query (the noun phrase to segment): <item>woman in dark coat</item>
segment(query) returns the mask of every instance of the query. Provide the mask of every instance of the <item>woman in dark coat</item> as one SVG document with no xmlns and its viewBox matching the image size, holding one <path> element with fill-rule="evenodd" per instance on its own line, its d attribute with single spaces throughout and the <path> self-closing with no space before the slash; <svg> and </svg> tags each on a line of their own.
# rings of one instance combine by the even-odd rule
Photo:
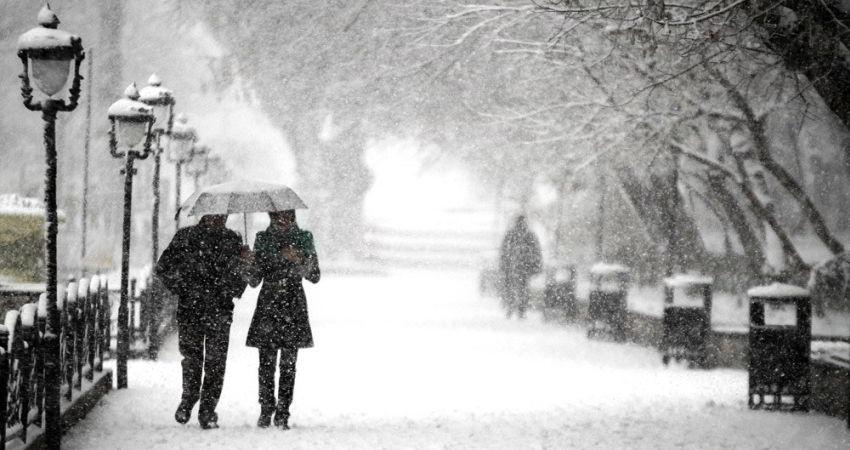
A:
<svg viewBox="0 0 850 450">
<path fill-rule="evenodd" d="M 294 210 L 268 213 L 272 221 L 266 230 L 257 233 L 254 248 L 256 270 L 251 285 L 255 286 L 264 281 L 248 333 L 246 345 L 258 348 L 259 356 L 258 382 L 261 414 L 258 420 L 258 427 L 269 427 L 273 413 L 275 426 L 288 430 L 289 407 L 292 402 L 298 349 L 313 347 L 313 342 L 302 278 L 316 284 L 321 277 L 312 234 L 298 227 Z M 279 356 L 280 371 L 277 398 L 275 399 L 275 371 Z"/>
</svg>

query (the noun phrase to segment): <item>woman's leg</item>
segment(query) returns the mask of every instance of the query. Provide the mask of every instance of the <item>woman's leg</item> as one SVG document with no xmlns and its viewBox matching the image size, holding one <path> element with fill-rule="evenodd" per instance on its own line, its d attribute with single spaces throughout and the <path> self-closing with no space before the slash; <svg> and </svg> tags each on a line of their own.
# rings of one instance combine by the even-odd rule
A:
<svg viewBox="0 0 850 450">
<path fill-rule="evenodd" d="M 278 390 L 278 401 L 275 416 L 275 424 L 279 426 L 286 425 L 289 415 L 289 409 L 293 398 L 297 357 L 298 349 L 287 349 L 285 348 L 280 350 L 280 370 Z"/>
<path fill-rule="evenodd" d="M 259 348 L 259 366 L 258 370 L 259 402 L 263 410 L 273 410 L 275 406 L 276 402 L 274 391 L 275 385 L 275 373 L 278 353 L 277 349 L 269 348 Z"/>
</svg>

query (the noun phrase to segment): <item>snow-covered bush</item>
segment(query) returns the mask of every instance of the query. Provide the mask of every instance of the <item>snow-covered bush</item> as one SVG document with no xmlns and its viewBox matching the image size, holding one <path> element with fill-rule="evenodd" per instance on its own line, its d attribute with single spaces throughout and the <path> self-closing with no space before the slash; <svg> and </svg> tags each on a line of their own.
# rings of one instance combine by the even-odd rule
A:
<svg viewBox="0 0 850 450">
<path fill-rule="evenodd" d="M 850 305 L 850 293 L 848 289 L 850 281 L 850 253 L 846 252 L 820 263 L 812 269 L 808 285 L 811 295 L 813 304 L 816 312 L 821 312 L 825 309 L 847 310 Z"/>
</svg>

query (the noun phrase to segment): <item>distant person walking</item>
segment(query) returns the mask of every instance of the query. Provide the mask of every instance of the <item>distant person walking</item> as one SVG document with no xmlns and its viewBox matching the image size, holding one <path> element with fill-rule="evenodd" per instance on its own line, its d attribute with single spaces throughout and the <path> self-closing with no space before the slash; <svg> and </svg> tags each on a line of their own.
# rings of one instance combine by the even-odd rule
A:
<svg viewBox="0 0 850 450">
<path fill-rule="evenodd" d="M 288 430 L 289 409 L 293 398 L 298 350 L 314 346 L 302 278 L 316 284 L 320 279 L 320 271 L 312 234 L 297 225 L 294 209 L 269 213 L 271 223 L 267 229 L 257 233 L 254 246 L 255 270 L 252 286 L 263 283 L 248 333 L 246 346 L 258 348 L 259 359 L 258 380 L 259 401 L 261 410 L 257 425 L 263 428 L 270 426 L 274 414 L 274 426 Z M 277 396 L 275 396 L 275 366 L 279 366 Z"/>
<path fill-rule="evenodd" d="M 189 421 L 192 408 L 200 400 L 198 419 L 202 429 L 218 428 L 218 417 L 215 411 L 222 391 L 235 297 L 241 296 L 247 284 L 249 271 L 253 265 L 249 248 L 241 246 L 241 238 L 237 233 L 225 227 L 227 215 L 202 215 L 199 223 L 179 230 L 161 256 L 157 264 L 156 273 L 163 283 L 178 299 L 177 317 L 179 350 L 182 356 L 182 397 L 175 414 L 175 420 L 183 425 Z"/>
<path fill-rule="evenodd" d="M 501 297 L 508 319 L 516 312 L 519 318 L 524 318 L 528 307 L 529 299 L 528 280 L 535 274 L 539 273 L 542 269 L 542 256 L 539 243 L 535 235 L 528 227 L 525 216 L 520 215 L 515 220 L 514 226 L 508 231 L 502 242 L 500 253 L 500 259 Z"/>
</svg>

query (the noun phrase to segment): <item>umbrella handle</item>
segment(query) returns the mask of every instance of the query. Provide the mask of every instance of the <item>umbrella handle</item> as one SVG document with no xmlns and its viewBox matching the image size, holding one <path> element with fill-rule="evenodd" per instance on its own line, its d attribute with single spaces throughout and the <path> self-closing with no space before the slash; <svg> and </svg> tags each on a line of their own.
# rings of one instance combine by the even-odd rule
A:
<svg viewBox="0 0 850 450">
<path fill-rule="evenodd" d="M 244 234 L 243 241 L 244 239 L 244 244 L 247 245 L 247 213 L 243 213 L 243 228 Z"/>
</svg>

